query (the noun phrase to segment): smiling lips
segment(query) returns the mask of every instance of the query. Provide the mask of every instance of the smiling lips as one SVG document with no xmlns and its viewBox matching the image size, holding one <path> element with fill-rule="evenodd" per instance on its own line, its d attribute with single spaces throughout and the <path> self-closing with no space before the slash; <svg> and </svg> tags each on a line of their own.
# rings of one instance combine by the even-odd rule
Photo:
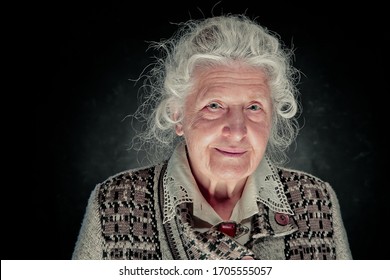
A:
<svg viewBox="0 0 390 280">
<path fill-rule="evenodd" d="M 216 148 L 214 149 L 225 156 L 230 157 L 240 157 L 246 153 L 247 151 L 247 150 L 240 148 L 233 148 L 227 147 L 229 148 Z"/>
</svg>

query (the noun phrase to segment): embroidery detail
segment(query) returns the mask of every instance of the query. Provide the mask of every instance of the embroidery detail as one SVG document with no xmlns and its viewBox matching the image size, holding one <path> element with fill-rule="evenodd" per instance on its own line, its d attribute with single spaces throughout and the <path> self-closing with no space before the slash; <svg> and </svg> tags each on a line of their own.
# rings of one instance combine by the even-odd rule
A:
<svg viewBox="0 0 390 280">
<path fill-rule="evenodd" d="M 168 177 L 166 171 L 163 178 L 164 189 L 164 196 L 163 223 L 165 223 L 173 218 L 175 214 L 175 209 L 179 204 L 192 202 L 193 200 L 189 195 L 186 189 L 180 184 L 175 181 L 173 177 Z"/>
<path fill-rule="evenodd" d="M 269 168 L 271 174 L 264 175 L 264 182 L 258 182 L 262 184 L 260 190 L 259 195 L 256 200 L 265 204 L 269 207 L 276 212 L 278 212 L 292 215 L 295 213 L 291 209 L 288 203 L 287 198 L 284 192 L 284 188 L 282 183 L 277 173 L 277 171 L 268 158 L 265 158 L 265 165 L 264 169 Z"/>
</svg>

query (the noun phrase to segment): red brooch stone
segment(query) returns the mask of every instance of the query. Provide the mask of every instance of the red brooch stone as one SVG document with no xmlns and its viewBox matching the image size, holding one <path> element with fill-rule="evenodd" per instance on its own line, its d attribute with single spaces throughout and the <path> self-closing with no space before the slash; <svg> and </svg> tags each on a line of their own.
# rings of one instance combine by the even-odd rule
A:
<svg viewBox="0 0 390 280">
<path fill-rule="evenodd" d="M 228 235 L 228 236 L 235 237 L 236 233 L 236 229 L 237 229 L 236 223 L 232 222 L 223 222 L 218 225 L 218 231 L 222 232 Z"/>
</svg>

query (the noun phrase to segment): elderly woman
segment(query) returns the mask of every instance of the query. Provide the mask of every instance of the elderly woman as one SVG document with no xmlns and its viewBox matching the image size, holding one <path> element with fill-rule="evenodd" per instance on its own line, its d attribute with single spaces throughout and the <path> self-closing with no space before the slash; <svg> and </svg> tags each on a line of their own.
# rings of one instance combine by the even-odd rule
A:
<svg viewBox="0 0 390 280">
<path fill-rule="evenodd" d="M 98 185 L 91 194 L 72 259 L 310 259 L 348 259 L 352 258 L 336 195 L 329 184 L 310 174 L 281 167 L 286 158 L 285 151 L 295 139 L 298 129 L 296 117 L 299 108 L 296 85 L 300 73 L 291 65 L 291 51 L 284 47 L 277 37 L 254 21 L 242 15 L 224 15 L 197 21 L 193 20 L 181 25 L 179 31 L 170 39 L 153 45 L 164 52 L 163 59 L 159 59 L 149 73 L 146 87 L 148 95 L 135 117 L 143 116 L 151 108 L 146 129 L 135 137 L 158 161 L 146 167 L 120 172 Z"/>
</svg>

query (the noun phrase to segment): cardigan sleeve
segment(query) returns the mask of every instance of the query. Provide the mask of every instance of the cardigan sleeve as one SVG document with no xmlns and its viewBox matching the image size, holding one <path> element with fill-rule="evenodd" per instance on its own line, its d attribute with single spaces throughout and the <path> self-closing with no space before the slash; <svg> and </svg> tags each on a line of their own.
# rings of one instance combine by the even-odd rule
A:
<svg viewBox="0 0 390 280">
<path fill-rule="evenodd" d="M 98 199 L 99 186 L 98 184 L 92 192 L 88 201 L 87 207 L 83 219 L 79 234 L 76 243 L 72 256 L 72 260 L 99 260 L 103 258 L 102 254 L 103 250 L 104 240 L 102 236 L 102 230 L 100 220 L 100 215 Z"/>
<path fill-rule="evenodd" d="M 328 191 L 332 205 L 333 226 L 334 232 L 334 239 L 336 247 L 336 259 L 343 260 L 352 260 L 352 256 L 350 248 L 346 230 L 343 223 L 339 202 L 335 192 L 331 186 L 326 182 L 326 187 Z"/>
</svg>

